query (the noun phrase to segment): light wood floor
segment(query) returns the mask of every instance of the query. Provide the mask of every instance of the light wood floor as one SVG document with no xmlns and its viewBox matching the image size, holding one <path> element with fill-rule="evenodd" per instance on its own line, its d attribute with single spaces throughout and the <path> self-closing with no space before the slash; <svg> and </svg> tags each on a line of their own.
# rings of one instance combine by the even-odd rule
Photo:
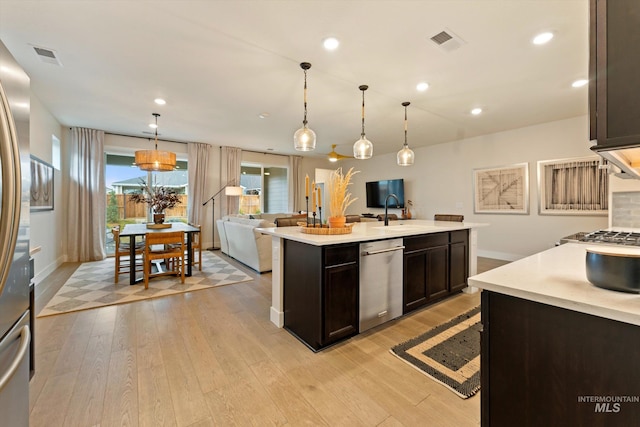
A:
<svg viewBox="0 0 640 427">
<path fill-rule="evenodd" d="M 314 353 L 288 333 L 269 322 L 271 274 L 259 275 L 230 259 L 232 263 L 253 276 L 253 281 L 167 297 L 36 319 L 36 373 L 30 384 L 31 426 L 195 426 L 224 425 L 435 426 L 478 426 L 480 421 L 480 395 L 464 400 L 389 354 L 392 346 L 415 336 L 479 304 L 479 293 L 473 295 L 461 294 L 423 310 L 374 329 L 319 353 Z M 49 289 L 58 289 L 79 264 L 65 264 L 47 279 Z M 36 306 L 38 311 L 56 290 L 49 290 L 38 296 Z M 494 267 L 491 260 L 479 259 L 479 272 Z"/>
</svg>

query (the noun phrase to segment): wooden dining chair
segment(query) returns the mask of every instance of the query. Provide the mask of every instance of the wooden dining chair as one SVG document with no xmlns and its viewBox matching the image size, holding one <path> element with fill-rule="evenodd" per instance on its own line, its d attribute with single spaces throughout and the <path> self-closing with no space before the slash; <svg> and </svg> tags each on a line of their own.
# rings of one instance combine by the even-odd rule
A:
<svg viewBox="0 0 640 427">
<path fill-rule="evenodd" d="M 202 256 L 201 233 L 201 225 L 189 223 L 189 225 L 198 228 L 198 232 L 192 232 L 192 254 L 191 265 L 193 266 L 198 265 L 199 270 L 202 271 Z M 197 252 L 197 262 L 196 259 L 196 250 Z"/>
<path fill-rule="evenodd" d="M 434 220 L 439 221 L 446 221 L 463 222 L 464 220 L 464 215 L 452 214 L 435 214 L 434 216 Z"/>
<path fill-rule="evenodd" d="M 117 285 L 119 281 L 119 275 L 130 273 L 130 243 L 123 242 L 120 236 L 120 226 L 116 226 L 111 229 L 115 246 L 114 255 L 115 262 L 114 275 L 114 281 Z M 142 256 L 141 258 L 144 248 L 144 242 L 137 242 L 135 250 L 136 255 L 136 259 L 134 267 L 136 271 L 143 271 Z"/>
<path fill-rule="evenodd" d="M 181 275 L 181 283 L 185 283 L 185 254 L 184 231 L 177 231 L 175 232 L 158 232 L 146 233 L 145 240 L 145 245 L 143 254 L 144 274 L 144 283 L 145 289 L 148 289 L 149 278 L 167 275 Z M 163 271 L 152 272 L 151 264 L 156 260 L 164 260 L 167 269 Z"/>
</svg>

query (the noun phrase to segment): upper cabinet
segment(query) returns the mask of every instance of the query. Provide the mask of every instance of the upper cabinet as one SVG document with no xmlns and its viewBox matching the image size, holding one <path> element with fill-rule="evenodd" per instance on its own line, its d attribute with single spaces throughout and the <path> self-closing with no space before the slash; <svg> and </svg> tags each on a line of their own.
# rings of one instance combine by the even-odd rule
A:
<svg viewBox="0 0 640 427">
<path fill-rule="evenodd" d="M 640 145 L 640 48 L 640 0 L 590 0 L 590 58 L 589 62 L 590 74 L 589 100 L 590 108 L 590 138 L 597 141 L 597 146 L 618 147 L 633 145 Z"/>
</svg>

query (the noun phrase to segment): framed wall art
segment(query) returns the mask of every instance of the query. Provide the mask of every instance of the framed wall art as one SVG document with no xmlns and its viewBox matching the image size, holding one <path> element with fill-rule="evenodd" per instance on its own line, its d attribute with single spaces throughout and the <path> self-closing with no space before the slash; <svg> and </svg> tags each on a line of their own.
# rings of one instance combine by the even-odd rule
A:
<svg viewBox="0 0 640 427">
<path fill-rule="evenodd" d="M 543 161 L 538 161 L 538 183 L 539 215 L 581 215 L 604 216 L 608 215 L 608 190 L 609 176 L 607 170 L 600 168 L 600 158 L 596 156 L 583 157 Z"/>
<path fill-rule="evenodd" d="M 481 214 L 486 213 L 497 214 L 529 214 L 529 180 L 528 163 L 521 163 L 508 166 L 474 169 L 474 213 Z"/>
<path fill-rule="evenodd" d="M 54 170 L 53 166 L 41 160 L 34 156 L 31 156 L 30 165 L 31 184 L 30 193 L 30 212 L 54 210 Z"/>
</svg>

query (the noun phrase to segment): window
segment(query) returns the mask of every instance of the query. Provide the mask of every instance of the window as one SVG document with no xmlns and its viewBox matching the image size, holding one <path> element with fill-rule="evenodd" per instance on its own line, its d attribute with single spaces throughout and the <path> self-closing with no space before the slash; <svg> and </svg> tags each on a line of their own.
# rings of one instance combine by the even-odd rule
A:
<svg viewBox="0 0 640 427">
<path fill-rule="evenodd" d="M 61 168 L 61 155 L 60 140 L 54 135 L 52 135 L 52 155 L 51 160 L 52 158 L 52 164 L 55 169 L 60 170 Z"/>
<path fill-rule="evenodd" d="M 187 205 L 188 183 L 187 162 L 178 161 L 176 170 L 169 172 L 147 172 L 133 166 L 134 155 L 123 155 L 107 154 L 105 170 L 106 194 L 106 251 L 108 255 L 114 254 L 113 238 L 111 234 L 111 228 L 118 225 L 122 228 L 129 223 L 142 223 L 151 221 L 150 213 L 146 204 L 139 204 L 128 201 L 126 195 L 140 191 L 142 180 L 153 185 L 160 185 L 171 188 L 177 192 L 180 196 L 182 203 L 166 212 L 166 222 L 187 222 Z"/>
<path fill-rule="evenodd" d="M 242 164 L 241 173 L 240 184 L 243 189 L 243 194 L 240 198 L 240 204 L 239 213 L 246 214 L 258 214 L 264 212 L 273 213 L 284 212 L 288 212 L 288 168 L 259 165 Z"/>
</svg>

